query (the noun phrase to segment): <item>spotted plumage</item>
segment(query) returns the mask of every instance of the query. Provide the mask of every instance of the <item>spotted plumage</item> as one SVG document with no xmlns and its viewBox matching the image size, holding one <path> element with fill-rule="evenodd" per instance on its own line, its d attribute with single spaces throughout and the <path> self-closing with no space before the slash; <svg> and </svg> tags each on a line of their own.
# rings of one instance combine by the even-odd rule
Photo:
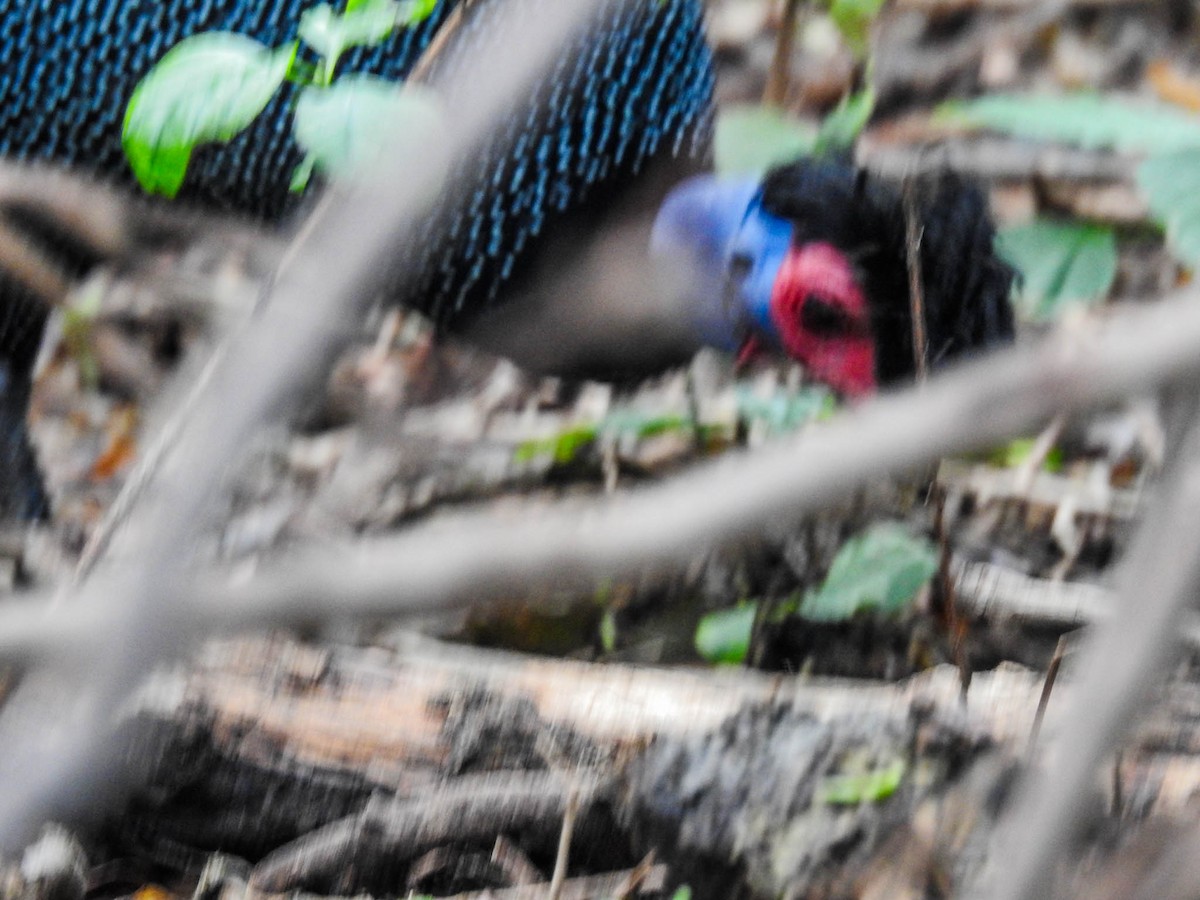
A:
<svg viewBox="0 0 1200 900">
<path fill-rule="evenodd" d="M 589 21 L 480 145 L 448 173 L 449 186 L 416 240 L 396 252 L 407 274 L 395 299 L 429 314 L 442 329 L 456 330 L 505 297 L 507 287 L 535 264 L 545 234 L 605 203 L 653 162 L 670 159 L 690 168 L 704 165 L 709 154 L 713 77 L 699 0 L 599 0 Z M 294 39 L 301 13 L 313 0 L 0 0 L 0 154 L 12 158 L 55 162 L 134 187 L 120 144 L 124 109 L 137 83 L 167 51 L 188 36 L 207 31 L 233 31 L 272 46 Z M 230 142 L 197 151 L 180 195 L 184 202 L 278 221 L 300 202 L 288 187 L 302 155 L 290 133 L 294 86 L 278 95 L 249 129 Z M 429 81 L 435 89 L 483 44 L 520 50 L 522 33 L 553 0 L 441 0 L 430 17 L 415 28 L 398 30 L 380 46 L 347 51 L 338 70 L 404 79 L 458 7 L 464 7 L 454 34 L 429 66 Z M 0 515 L 43 516 L 47 507 L 23 425 L 30 390 L 29 373 L 47 312 L 31 295 L 10 286 L 0 294 Z M 457 98 L 442 96 L 451 116 Z"/>
</svg>

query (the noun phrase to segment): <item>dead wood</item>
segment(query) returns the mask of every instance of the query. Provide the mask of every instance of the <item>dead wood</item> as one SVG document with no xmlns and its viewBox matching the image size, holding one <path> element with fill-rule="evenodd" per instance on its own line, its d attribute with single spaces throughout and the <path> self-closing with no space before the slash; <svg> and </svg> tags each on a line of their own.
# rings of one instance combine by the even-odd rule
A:
<svg viewBox="0 0 1200 900">
<path fill-rule="evenodd" d="M 562 885 L 559 895 L 560 900 L 587 900 L 598 897 L 623 897 L 649 895 L 657 896 L 667 888 L 669 871 L 667 866 L 659 864 L 641 866 L 626 870 L 567 879 Z M 461 893 L 440 898 L 440 900 L 545 900 L 547 888 L 545 883 L 539 882 L 506 889 L 494 889 Z M 316 900 L 315 895 L 291 892 L 285 895 L 268 893 L 251 888 L 243 881 L 231 879 L 220 885 L 219 900 L 296 900 Z"/>
<path fill-rule="evenodd" d="M 977 675 L 963 699 L 957 670 L 945 666 L 896 685 L 819 682 L 757 674 L 619 668 L 476 652 L 417 643 L 401 654 L 344 647 L 316 650 L 279 637 L 209 644 L 191 669 L 159 677 L 127 725 L 137 791 L 112 833 L 158 859 L 190 847 L 187 865 L 197 866 L 206 847 L 222 846 L 259 861 L 248 878 L 253 892 L 395 890 L 412 861 L 437 850 L 491 846 L 497 835 L 516 836 L 547 879 L 570 792 L 582 797 L 576 842 L 614 868 L 630 865 L 647 849 L 659 848 L 679 878 L 703 873 L 700 896 L 717 896 L 738 877 L 766 896 L 792 886 L 849 893 L 851 874 L 880 885 L 923 884 L 936 872 L 955 883 L 985 855 L 996 807 L 995 785 L 1025 748 L 1041 690 L 1040 675 L 1011 667 Z M 1125 812 L 1159 814 L 1182 808 L 1195 781 L 1195 692 L 1173 687 L 1112 774 Z M 903 775 L 872 799 L 865 785 L 890 767 Z M 838 790 L 867 791 L 859 800 L 836 800 Z M 1062 703 L 1069 686 L 1057 688 L 1050 705 Z"/>
<path fill-rule="evenodd" d="M 405 799 L 373 797 L 362 812 L 313 832 L 268 856 L 255 867 L 250 884 L 261 890 L 283 892 L 299 884 L 349 892 L 360 882 L 355 867 L 373 869 L 392 860 L 409 860 L 442 844 L 467 841 L 489 842 L 497 835 L 551 826 L 565 815 L 571 790 L 579 790 L 585 804 L 590 803 L 602 781 L 596 773 L 580 772 L 568 778 L 545 772 L 492 772 L 471 777 L 463 777 Z M 353 859 L 357 866 L 348 869 L 345 861 Z"/>
<path fill-rule="evenodd" d="M 250 881 L 257 888 L 344 891 L 397 883 L 407 862 L 438 845 L 491 844 L 498 833 L 518 834 L 537 860 L 550 864 L 568 794 L 575 787 L 585 799 L 576 841 L 592 856 L 609 844 L 615 868 L 653 846 L 668 847 L 685 872 L 712 870 L 716 879 L 742 867 L 764 872 L 765 855 L 780 852 L 782 838 L 793 857 L 776 878 L 816 883 L 837 878 L 847 864 L 845 840 L 854 844 L 856 861 L 868 860 L 926 798 L 947 788 L 987 746 L 1020 746 L 1036 704 L 1037 676 L 1012 669 L 980 677 L 967 698 L 968 716 L 961 715 L 958 675 L 947 667 L 898 686 L 809 685 L 800 680 L 743 673 L 696 673 L 616 668 L 446 650 L 413 650 L 403 656 L 345 648 L 317 651 L 280 639 L 211 644 L 192 670 L 161 677 L 127 727 L 139 789 L 116 827 L 120 838 L 162 860 L 172 849 L 222 846 L 261 860 Z M 907 779 L 881 803 L 848 803 L 820 799 L 841 779 L 895 765 L 921 768 L 922 779 Z M 755 822 L 753 846 L 736 847 L 749 824 Z"/>
</svg>

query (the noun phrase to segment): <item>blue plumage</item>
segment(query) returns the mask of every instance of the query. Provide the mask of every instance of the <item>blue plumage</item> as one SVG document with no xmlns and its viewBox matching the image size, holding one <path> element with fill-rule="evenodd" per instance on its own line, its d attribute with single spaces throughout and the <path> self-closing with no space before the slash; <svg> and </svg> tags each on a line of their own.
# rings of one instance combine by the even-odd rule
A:
<svg viewBox="0 0 1200 900">
<path fill-rule="evenodd" d="M 705 162 L 709 152 L 713 79 L 710 54 L 703 37 L 701 0 L 597 0 L 590 26 L 579 34 L 474 151 L 448 174 L 448 188 L 418 239 L 396 252 L 407 273 L 399 300 L 430 315 L 441 328 L 457 329 L 505 296 L 507 287 L 529 269 L 545 245 L 544 236 L 564 223 L 581 221 L 654 162 L 673 160 L 692 168 Z M 137 83 L 169 49 L 186 37 L 205 31 L 233 31 L 273 46 L 295 38 L 301 12 L 316 0 L 0 0 L 0 155 L 22 159 L 52 161 L 133 186 L 120 142 L 125 107 Z M 180 197 L 186 201 L 275 221 L 297 203 L 288 186 L 302 155 L 290 134 L 294 87 L 277 96 L 250 129 L 226 145 L 204 148 L 195 155 Z M 521 49 L 521 22 L 530 23 L 554 0 L 441 0 L 431 17 L 417 27 L 398 31 L 379 47 L 354 49 L 344 56 L 339 72 L 363 72 L 396 80 L 407 75 L 456 7 L 465 6 L 460 25 L 430 71 L 433 86 L 483 44 Z M 44 324 L 45 310 L 28 294 L 8 288 L 0 292 L 0 365 L 8 379 L 0 393 L 0 418 L 20 420 L 29 392 L 28 370 Z M 0 446 L 0 514 L 34 517 L 45 512 L 44 497 L 28 489 L 38 476 L 24 434 L 11 435 L 0 420 L 0 442 L 13 442 L 13 453 Z M 501 5 L 510 25 L 499 27 Z"/>
<path fill-rule="evenodd" d="M 416 253 L 417 285 L 404 299 L 449 326 L 499 298 L 533 239 L 561 214 L 587 203 L 601 185 L 609 188 L 636 174 L 658 156 L 705 157 L 709 140 L 712 75 L 698 0 L 608 0 L 599 4 L 591 26 L 577 36 L 489 138 L 450 175 L 455 201 L 433 215 L 430 240 Z M 185 37 L 205 31 L 234 31 L 273 46 L 292 39 L 308 0 L 9 0 L 0 3 L 0 98 L 0 153 L 13 158 L 54 160 L 127 182 L 133 181 L 121 149 L 120 130 L 125 106 L 137 83 L 163 54 Z M 196 155 L 181 196 L 211 206 L 276 219 L 296 202 L 287 185 L 302 155 L 291 136 L 292 90 L 285 90 L 248 131 L 227 145 L 208 147 Z M 400 30 L 378 48 L 358 48 L 347 54 L 340 72 L 364 72 L 392 79 L 404 78 L 459 0 L 442 0 L 433 15 L 417 28 Z M 433 82 L 481 44 L 506 40 L 519 53 L 520 28 L 498 33 L 498 12 L 522 5 L 517 20 L 533 21 L 546 0 L 476 0 L 434 70 Z"/>
<path fill-rule="evenodd" d="M 0 153 L 9 157 L 58 161 L 132 184 L 132 178 L 121 149 L 121 128 L 125 107 L 137 83 L 168 50 L 184 38 L 205 31 L 235 31 L 272 45 L 294 39 L 301 11 L 311 3 L 292 0 L 11 0 L 0 5 Z M 290 200 L 287 190 L 292 168 L 302 157 L 289 136 L 289 97 L 286 93 L 273 102 L 254 127 L 227 146 L 203 150 L 189 176 L 185 195 L 216 207 L 244 211 L 268 218 L 281 215 Z M 448 12 L 440 8 L 421 27 L 396 33 L 382 47 L 348 53 L 346 70 L 368 70 L 390 78 L 404 77 Z"/>
<path fill-rule="evenodd" d="M 582 31 L 487 139 L 449 178 L 456 201 L 442 207 L 442 226 L 429 228 L 430 243 L 422 249 L 414 303 L 442 324 L 453 326 L 501 298 L 507 283 L 526 263 L 531 241 L 566 215 L 575 216 L 642 172 L 650 162 L 668 158 L 701 162 L 708 156 L 713 81 L 710 54 L 703 37 L 701 7 L 692 0 L 635 0 L 631 4 L 607 0 L 598 4 L 590 27 Z M 508 36 L 497 35 L 495 21 L 500 2 L 476 3 L 434 74 L 434 80 L 482 41 L 509 40 L 519 47 L 520 25 Z M 518 3 L 531 22 L 543 0 L 502 0 L 508 15 Z"/>
</svg>

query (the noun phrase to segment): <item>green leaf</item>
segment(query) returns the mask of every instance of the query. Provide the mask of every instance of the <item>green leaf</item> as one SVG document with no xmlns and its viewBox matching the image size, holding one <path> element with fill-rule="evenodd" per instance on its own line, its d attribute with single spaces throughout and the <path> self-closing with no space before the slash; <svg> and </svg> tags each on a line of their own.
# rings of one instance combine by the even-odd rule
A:
<svg viewBox="0 0 1200 900">
<path fill-rule="evenodd" d="M 396 26 L 399 6 L 390 0 L 368 0 L 348 6 L 345 14 L 338 14 L 328 3 L 322 3 L 308 9 L 302 14 L 299 29 L 299 38 L 324 58 L 326 70 L 331 73 L 343 51 L 352 46 L 372 46 L 385 40 Z"/>
<path fill-rule="evenodd" d="M 549 438 L 528 440 L 521 443 L 514 450 L 513 458 L 516 463 L 530 462 L 540 457 L 550 456 L 556 464 L 565 465 L 575 460 L 581 451 L 592 444 L 597 439 L 598 431 L 594 425 L 579 425 L 567 429 Z"/>
<path fill-rule="evenodd" d="M 987 460 L 991 465 L 1002 468 L 1014 468 L 1025 462 L 1030 456 L 1037 443 L 1035 438 L 1017 438 L 1002 446 L 996 448 L 987 455 Z M 1061 448 L 1053 447 L 1046 455 L 1041 465 L 1041 470 L 1056 474 L 1064 469 L 1064 454 Z"/>
<path fill-rule="evenodd" d="M 992 129 L 1026 137 L 1070 143 L 1090 148 L 1112 148 L 1125 151 L 1162 152 L 1200 146 L 1200 119 L 1167 104 L 1118 99 L 1090 93 L 1076 93 L 1063 95 L 1033 94 L 994 94 L 963 102 L 949 102 L 938 108 L 937 118 L 943 121 Z"/>
<path fill-rule="evenodd" d="M 1029 318 L 1039 320 L 1056 318 L 1067 306 L 1099 302 L 1107 295 L 1115 278 L 1117 261 L 1115 236 L 1111 228 L 1086 224 L 1035 220 L 1029 223 L 1004 229 L 997 236 L 996 251 L 1021 273 L 1022 278 L 1017 290 L 1017 307 Z"/>
<path fill-rule="evenodd" d="M 876 98 L 873 90 L 868 88 L 843 97 L 838 106 L 827 115 L 823 121 L 815 141 L 813 152 L 814 156 L 823 156 L 851 148 L 873 113 Z"/>
<path fill-rule="evenodd" d="M 698 624 L 694 639 L 696 649 L 701 657 L 712 663 L 739 664 L 745 660 L 748 651 L 757 609 L 757 602 L 744 602 L 734 607 L 706 614 Z"/>
<path fill-rule="evenodd" d="M 648 414 L 636 409 L 618 409 L 605 416 L 599 427 L 598 431 L 607 437 L 632 436 L 642 440 L 663 434 L 694 430 L 694 424 L 691 418 L 675 414 Z"/>
<path fill-rule="evenodd" d="M 425 145 L 432 133 L 440 129 L 443 121 L 439 105 L 432 93 L 365 75 L 344 76 L 329 88 L 309 87 L 301 93 L 295 113 L 295 135 L 318 169 L 327 174 L 339 177 L 359 174 L 382 157 L 411 153 Z"/>
<path fill-rule="evenodd" d="M 869 49 L 869 35 L 870 27 L 883 5 L 884 0 L 833 0 L 830 4 L 830 16 L 849 47 L 860 59 L 866 56 Z"/>
<path fill-rule="evenodd" d="M 137 85 L 126 110 L 122 135 L 124 150 L 137 179 L 146 191 L 174 198 L 182 184 L 192 152 L 199 144 L 232 139 L 260 114 L 285 79 L 298 46 L 293 43 L 273 50 L 242 35 L 214 32 L 193 36 L 173 47 Z"/>
<path fill-rule="evenodd" d="M 428 18 L 437 8 L 438 0 L 405 0 L 397 5 L 400 9 L 397 18 L 399 23 L 408 26 L 414 26 Z"/>
<path fill-rule="evenodd" d="M 829 776 L 822 780 L 817 790 L 817 801 L 829 805 L 857 805 L 864 802 L 879 802 L 892 796 L 901 785 L 906 769 L 906 762 L 899 758 L 884 767 L 861 773 Z"/>
<path fill-rule="evenodd" d="M 672 900 L 691 900 L 692 896 L 692 890 L 689 885 L 682 885 L 676 889 L 676 890 L 672 896 Z"/>
<path fill-rule="evenodd" d="M 831 390 L 821 385 L 815 385 L 803 388 L 793 393 L 775 393 L 765 398 L 757 394 L 753 385 L 739 385 L 735 393 L 739 418 L 748 424 L 763 422 L 769 434 L 792 432 L 806 424 L 830 417 L 837 409 L 837 399 Z"/>
<path fill-rule="evenodd" d="M 81 381 L 89 389 L 97 387 L 100 380 L 100 366 L 95 348 L 95 324 L 103 308 L 105 291 L 96 279 L 88 279 L 72 295 L 63 312 L 63 338 L 69 352 L 77 364 Z"/>
<path fill-rule="evenodd" d="M 305 191 L 309 185 L 313 174 L 314 166 L 314 162 L 312 158 L 306 156 L 295 168 L 289 183 L 289 191 L 295 193 L 301 193 Z"/>
<path fill-rule="evenodd" d="M 603 652 L 610 654 L 616 649 L 618 630 L 615 610 L 610 606 L 605 609 L 601 617 L 599 625 L 599 638 Z"/>
<path fill-rule="evenodd" d="M 937 554 L 930 542 L 912 536 L 900 525 L 888 523 L 875 526 L 847 542 L 839 551 L 822 586 L 806 595 L 798 613 L 803 617 L 815 621 L 846 621 L 861 611 L 876 610 L 886 615 L 899 613 L 906 609 L 937 569 Z"/>
<path fill-rule="evenodd" d="M 1140 166 L 1136 175 L 1137 183 L 1145 195 L 1153 216 L 1164 228 L 1168 243 L 1176 257 L 1191 267 L 1200 267 L 1200 148 L 1151 155 Z"/>
<path fill-rule="evenodd" d="M 717 115 L 715 137 L 715 156 L 717 173 L 724 175 L 761 175 L 772 166 L 791 161 L 812 152 L 817 135 L 811 127 L 787 117 L 777 110 L 769 107 L 748 105 L 735 105 L 721 109 Z"/>
</svg>

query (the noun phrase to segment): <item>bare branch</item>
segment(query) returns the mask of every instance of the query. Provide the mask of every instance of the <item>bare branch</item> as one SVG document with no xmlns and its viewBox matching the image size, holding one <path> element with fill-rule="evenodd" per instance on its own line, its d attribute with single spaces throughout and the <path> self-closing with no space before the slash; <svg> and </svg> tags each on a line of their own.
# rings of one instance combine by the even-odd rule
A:
<svg viewBox="0 0 1200 900">
<path fill-rule="evenodd" d="M 590 4 L 565 1 L 546 5 L 535 28 L 524 28 L 521 54 L 497 46 L 473 56 L 458 75 L 472 90 L 451 92 L 463 96 L 445 140 L 417 155 L 399 154 L 362 183 L 334 185 L 312 219 L 261 316 L 233 340 L 222 368 L 203 389 L 184 437 L 126 530 L 115 539 L 110 553 L 128 562 L 99 583 L 88 581 L 75 599 L 80 609 L 107 607 L 104 631 L 91 636 L 96 650 L 58 669 L 60 705 L 12 703 L 0 719 L 0 846 L 18 846 L 38 821 L 61 803 L 81 804 L 107 781 L 100 763 L 113 711 L 154 663 L 173 654 L 185 644 L 178 612 L 167 599 L 190 581 L 187 567 L 192 551 L 210 520 L 225 477 L 262 425 L 279 419 L 306 384 L 306 378 L 344 337 L 356 305 L 371 295 L 414 226 L 430 183 L 434 183 L 445 159 L 462 153 L 482 135 L 569 34 L 584 22 Z"/>
<path fill-rule="evenodd" d="M 1200 588 L 1200 560 L 1193 550 L 1200 512 L 1200 476 L 1194 462 L 1200 439 L 1193 401 L 1187 437 L 1176 450 L 1171 469 L 1159 485 L 1157 503 L 1148 513 L 1122 569 L 1120 603 L 1111 619 L 1092 635 L 1075 674 L 1079 686 L 1068 707 L 1050 715 L 1061 743 L 1049 771 L 1041 776 L 1032 771 L 1006 818 L 999 839 L 1006 861 L 1004 877 L 994 878 L 988 896 L 1000 900 L 1052 896 L 1056 873 L 1091 814 L 1091 785 L 1104 758 L 1119 746 L 1138 712 L 1143 709 L 1153 684 L 1179 650 L 1179 621 Z"/>
<path fill-rule="evenodd" d="M 929 380 L 923 388 L 876 399 L 819 428 L 757 451 L 700 466 L 662 486 L 624 494 L 595 505 L 572 503 L 541 508 L 537 517 L 513 522 L 487 513 L 446 517 L 398 536 L 264 564 L 253 578 L 230 582 L 221 574 L 191 575 L 159 596 L 163 618 L 178 617 L 173 627 L 202 633 L 348 617 L 423 615 L 460 608 L 512 593 L 530 594 L 539 586 L 588 588 L 598 581 L 652 566 L 684 563 L 705 549 L 822 506 L 874 475 L 906 471 L 942 454 L 986 446 L 1049 420 L 1060 411 L 1092 406 L 1171 381 L 1200 367 L 1200 306 L 1189 292 L 1158 304 L 1121 311 L 1093 329 L 1066 331 L 1033 346 L 1014 349 Z M 32 604 L 0 614 L 0 658 L 29 660 L 54 649 L 99 655 L 109 650 L 93 646 L 108 613 L 104 606 L 52 608 Z"/>
</svg>

